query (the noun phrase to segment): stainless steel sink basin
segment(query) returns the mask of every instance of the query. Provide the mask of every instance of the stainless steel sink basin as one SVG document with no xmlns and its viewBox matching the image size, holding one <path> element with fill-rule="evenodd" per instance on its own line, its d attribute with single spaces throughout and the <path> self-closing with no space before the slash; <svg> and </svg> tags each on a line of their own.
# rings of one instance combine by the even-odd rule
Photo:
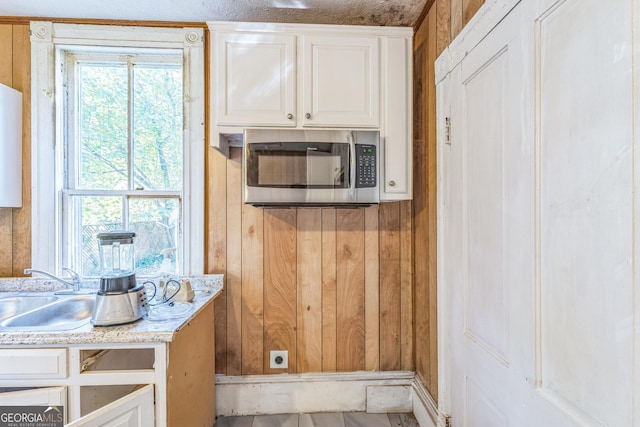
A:
<svg viewBox="0 0 640 427">
<path fill-rule="evenodd" d="M 16 299 L 13 303 L 18 307 L 28 307 L 31 303 L 31 309 L 24 310 L 0 321 L 0 330 L 25 330 L 32 331 L 51 330 L 49 331 L 75 329 L 89 322 L 92 315 L 95 302 L 95 295 L 73 295 L 41 297 L 23 295 L 0 299 L 0 308 L 5 299 Z"/>
<path fill-rule="evenodd" d="M 58 297 L 53 295 L 20 295 L 3 298 L 0 298 L 0 321 L 29 311 L 30 311 L 58 300 Z"/>
</svg>

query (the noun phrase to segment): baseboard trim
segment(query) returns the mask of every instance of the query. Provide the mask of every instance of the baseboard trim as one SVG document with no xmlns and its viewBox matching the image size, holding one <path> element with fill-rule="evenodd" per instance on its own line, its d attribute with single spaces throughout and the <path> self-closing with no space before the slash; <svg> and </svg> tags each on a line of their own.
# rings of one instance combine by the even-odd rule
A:
<svg viewBox="0 0 640 427">
<path fill-rule="evenodd" d="M 413 413 L 420 426 L 421 427 L 434 427 L 438 426 L 438 421 L 440 417 L 436 402 L 433 399 L 419 379 L 418 379 L 417 375 L 412 382 L 413 400 Z"/>
<path fill-rule="evenodd" d="M 395 412 L 412 412 L 421 427 L 437 427 L 441 418 L 436 403 L 413 371 L 366 372 L 359 371 L 344 373 L 318 373 L 236 376 L 216 375 L 216 409 L 219 416 L 278 414 L 287 413 L 336 412 L 355 412 L 359 411 L 376 413 Z"/>
<path fill-rule="evenodd" d="M 217 415 L 227 416 L 238 415 L 254 415 L 288 413 L 331 412 L 353 412 L 357 411 L 378 412 L 411 412 L 414 406 L 413 395 L 414 371 L 367 372 L 359 371 L 344 373 L 322 373 L 232 376 L 216 375 L 216 407 Z"/>
</svg>

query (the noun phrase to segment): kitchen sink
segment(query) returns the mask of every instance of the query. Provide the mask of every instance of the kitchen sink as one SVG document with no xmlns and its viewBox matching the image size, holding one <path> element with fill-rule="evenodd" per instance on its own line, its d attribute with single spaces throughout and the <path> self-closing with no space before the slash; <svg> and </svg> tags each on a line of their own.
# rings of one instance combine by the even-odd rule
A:
<svg viewBox="0 0 640 427">
<path fill-rule="evenodd" d="M 30 311 L 58 300 L 59 298 L 53 295 L 20 295 L 3 298 L 0 298 L 0 320 L 2 320 Z"/>
<path fill-rule="evenodd" d="M 89 322 L 92 315 L 95 302 L 95 295 L 91 294 L 84 295 L 32 296 L 22 295 L 0 298 L 0 331 L 18 330 L 29 331 L 39 331 L 46 330 L 50 331 L 75 329 Z"/>
</svg>

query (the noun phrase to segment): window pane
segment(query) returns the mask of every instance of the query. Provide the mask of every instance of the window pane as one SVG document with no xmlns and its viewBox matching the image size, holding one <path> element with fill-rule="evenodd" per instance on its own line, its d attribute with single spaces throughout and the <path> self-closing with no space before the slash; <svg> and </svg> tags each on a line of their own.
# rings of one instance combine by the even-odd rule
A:
<svg viewBox="0 0 640 427">
<path fill-rule="evenodd" d="M 176 262 L 180 215 L 180 200 L 175 198 L 140 199 L 134 198 L 129 201 L 130 229 L 136 233 L 135 243 L 136 247 L 136 274 L 140 276 L 148 275 L 155 275 L 161 267 L 164 253 L 168 256 L 170 265 L 169 271 L 176 273 Z"/>
<path fill-rule="evenodd" d="M 182 66 L 164 67 L 145 65 L 136 65 L 134 71 L 134 187 L 150 190 L 182 190 L 183 126 Z"/>
<path fill-rule="evenodd" d="M 122 197 L 78 196 L 80 208 L 80 216 L 79 221 L 81 233 L 81 244 L 82 248 L 81 255 L 81 270 L 79 273 L 84 277 L 99 277 L 100 273 L 99 250 L 96 236 L 98 233 L 123 229 L 122 210 Z"/>
<path fill-rule="evenodd" d="M 81 145 L 78 158 L 79 188 L 88 189 L 128 189 L 127 163 L 128 159 L 128 100 L 127 65 L 85 64 L 79 64 L 80 112 L 79 120 Z"/>
</svg>

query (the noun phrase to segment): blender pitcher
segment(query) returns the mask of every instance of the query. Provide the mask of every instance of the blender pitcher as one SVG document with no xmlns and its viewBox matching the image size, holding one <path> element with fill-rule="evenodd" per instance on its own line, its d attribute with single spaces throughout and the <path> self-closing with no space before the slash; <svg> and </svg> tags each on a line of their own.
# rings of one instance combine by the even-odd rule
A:
<svg viewBox="0 0 640 427">
<path fill-rule="evenodd" d="M 128 231 L 115 231 L 111 232 L 98 233 L 97 237 L 99 246 L 100 268 L 101 273 L 100 282 L 100 291 L 105 292 L 125 292 L 136 287 L 136 280 L 134 270 L 134 246 L 133 239 L 136 233 Z"/>
</svg>

